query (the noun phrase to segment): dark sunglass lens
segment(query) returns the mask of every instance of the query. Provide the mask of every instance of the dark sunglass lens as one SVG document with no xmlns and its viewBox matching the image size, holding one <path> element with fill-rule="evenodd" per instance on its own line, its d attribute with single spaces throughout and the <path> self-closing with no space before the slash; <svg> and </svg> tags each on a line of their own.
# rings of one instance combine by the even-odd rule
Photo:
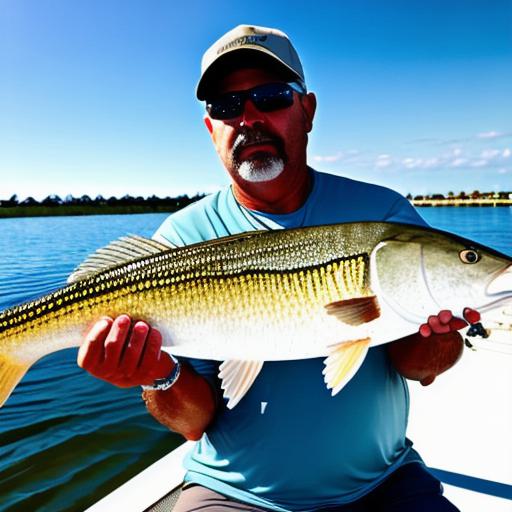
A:
<svg viewBox="0 0 512 512">
<path fill-rule="evenodd" d="M 286 84 L 270 84 L 252 89 L 251 98 L 255 105 L 260 111 L 269 112 L 289 107 L 293 104 L 293 90 Z"/>
<path fill-rule="evenodd" d="M 207 102 L 206 110 L 212 119 L 224 120 L 238 117 L 242 111 L 242 101 L 240 95 L 236 94 L 228 94 Z"/>
</svg>

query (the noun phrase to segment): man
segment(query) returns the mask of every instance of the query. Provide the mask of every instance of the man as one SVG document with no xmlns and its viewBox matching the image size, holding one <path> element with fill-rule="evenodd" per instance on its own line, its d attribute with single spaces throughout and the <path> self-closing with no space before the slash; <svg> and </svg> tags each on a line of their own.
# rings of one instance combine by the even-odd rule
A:
<svg viewBox="0 0 512 512">
<path fill-rule="evenodd" d="M 445 311 L 428 319 L 416 335 L 389 345 L 372 348 L 358 373 L 339 394 L 331 398 L 321 378 L 322 359 L 267 362 L 249 392 L 232 411 L 226 408 L 219 387 L 217 362 L 196 360 L 176 362 L 161 350 L 161 334 L 143 321 L 133 323 L 127 315 L 102 319 L 89 331 L 79 353 L 79 364 L 94 375 L 119 386 L 145 385 L 143 396 L 152 415 L 169 428 L 199 442 L 186 460 L 187 483 L 175 510 L 265 510 L 414 511 L 456 511 L 442 495 L 440 483 L 426 469 L 405 435 L 408 409 L 408 394 L 404 376 L 427 384 L 457 361 L 463 348 L 460 335 L 455 332 L 467 323 Z M 274 229 L 363 220 L 388 221 L 425 224 L 405 198 L 388 189 L 314 171 L 306 163 L 306 148 L 316 109 L 316 97 L 306 90 L 304 72 L 297 54 L 286 35 L 278 30 L 241 25 L 224 35 L 204 54 L 197 96 L 207 104 L 204 120 L 216 150 L 232 181 L 232 185 L 169 217 L 154 235 L 157 240 L 182 245 L 256 229 Z"/>
</svg>

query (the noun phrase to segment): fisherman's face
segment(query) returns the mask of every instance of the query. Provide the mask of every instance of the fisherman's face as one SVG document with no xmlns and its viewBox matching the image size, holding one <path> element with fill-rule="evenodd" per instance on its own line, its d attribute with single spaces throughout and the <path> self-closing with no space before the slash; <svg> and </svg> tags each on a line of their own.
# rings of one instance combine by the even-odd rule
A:
<svg viewBox="0 0 512 512">
<path fill-rule="evenodd" d="M 223 163 L 233 180 L 242 188 L 250 183 L 269 182 L 280 176 L 284 177 L 295 169 L 305 169 L 306 158 L 307 134 L 311 131 L 316 104 L 315 96 L 311 93 L 303 95 L 294 92 L 294 103 L 289 107 L 269 112 L 260 112 L 249 98 L 245 102 L 243 112 L 237 117 L 226 120 L 216 120 L 205 114 L 205 123 L 209 131 L 216 150 Z M 219 81 L 213 94 L 218 95 L 230 92 L 247 90 L 260 85 L 284 81 L 276 75 L 261 68 L 248 68 L 232 71 Z"/>
</svg>

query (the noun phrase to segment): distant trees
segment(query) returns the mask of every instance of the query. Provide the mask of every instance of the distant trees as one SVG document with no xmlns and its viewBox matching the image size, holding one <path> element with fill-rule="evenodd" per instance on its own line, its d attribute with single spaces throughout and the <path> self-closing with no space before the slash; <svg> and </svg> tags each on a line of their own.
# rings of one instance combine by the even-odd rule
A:
<svg viewBox="0 0 512 512">
<path fill-rule="evenodd" d="M 50 195 L 46 197 L 46 198 L 42 200 L 40 204 L 44 206 L 48 206 L 52 207 L 57 206 L 63 204 L 63 200 L 57 195 Z"/>
<path fill-rule="evenodd" d="M 127 194 L 119 198 L 112 196 L 107 199 L 101 195 L 97 195 L 94 200 L 88 195 L 85 194 L 79 197 L 75 197 L 69 194 L 63 199 L 57 195 L 52 194 L 39 201 L 30 196 L 20 202 L 18 196 L 15 194 L 8 199 L 4 200 L 0 200 L 0 209 L 5 208 L 15 208 L 19 207 L 26 208 L 40 207 L 54 211 L 58 214 L 57 210 L 63 212 L 62 206 L 66 211 L 82 213 L 89 213 L 96 209 L 100 214 L 102 210 L 109 209 L 108 213 L 116 213 L 117 207 L 120 212 L 128 212 L 175 211 L 202 198 L 206 194 L 197 194 L 191 198 L 187 195 L 182 195 L 175 197 L 170 197 L 160 198 L 155 195 L 145 198 L 141 196 L 132 196 Z"/>
<path fill-rule="evenodd" d="M 204 197 L 206 194 L 197 194 L 191 197 L 184 195 L 160 198 L 154 195 L 148 197 L 125 195 L 119 198 L 112 196 L 108 198 L 98 194 L 94 199 L 86 194 L 78 197 L 68 194 L 62 199 L 59 195 L 52 194 L 39 201 L 30 196 L 21 201 L 16 193 L 8 199 L 0 199 L 0 217 L 51 215 L 73 215 L 131 213 L 174 212 Z M 464 200 L 463 206 L 484 205 L 488 203 L 473 203 L 469 200 L 480 200 L 485 199 L 501 201 L 501 205 L 509 205 L 508 201 L 512 200 L 512 191 L 488 192 L 481 192 L 475 189 L 470 195 L 462 191 L 455 195 L 454 191 L 449 191 L 446 196 L 442 194 L 419 195 L 407 194 L 407 199 L 411 201 L 426 201 L 426 203 L 418 203 L 429 205 L 428 200 L 439 201 L 447 200 L 446 204 L 460 204 L 459 201 Z M 489 201 L 489 204 L 497 204 Z"/>
<path fill-rule="evenodd" d="M 0 206 L 10 207 L 14 207 L 18 205 L 18 196 L 15 194 L 14 194 L 7 200 L 0 201 Z"/>
<path fill-rule="evenodd" d="M 474 200 L 472 201 L 485 200 L 512 200 L 512 192 L 507 192 L 503 191 L 499 192 L 480 192 L 479 190 L 475 190 L 468 195 L 466 192 L 462 191 L 455 195 L 454 191 L 449 191 L 446 196 L 440 193 L 424 195 L 417 195 L 413 197 L 411 194 L 406 195 L 409 200 L 418 201 L 437 201 L 448 200 L 451 204 L 455 201 L 467 201 Z"/>
<path fill-rule="evenodd" d="M 22 206 L 34 206 L 40 204 L 32 197 L 30 196 L 20 203 L 18 203 Z"/>
</svg>

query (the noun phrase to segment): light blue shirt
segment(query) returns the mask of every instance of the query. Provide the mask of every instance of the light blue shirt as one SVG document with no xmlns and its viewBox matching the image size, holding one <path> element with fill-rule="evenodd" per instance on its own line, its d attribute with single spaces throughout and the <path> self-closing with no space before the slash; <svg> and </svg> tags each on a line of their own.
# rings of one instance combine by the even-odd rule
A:
<svg viewBox="0 0 512 512">
<path fill-rule="evenodd" d="M 354 501 L 373 489 L 389 474 L 402 464 L 421 460 L 405 436 L 408 416 L 409 398 L 406 382 L 389 363 L 385 348 L 381 346 L 371 349 L 359 371 L 341 392 L 332 397 L 323 380 L 323 359 L 267 362 L 248 393 L 233 410 L 221 407 L 214 421 L 186 459 L 186 481 L 194 482 L 241 501 L 279 511 L 305 511 Z M 351 221 L 387 221 L 427 225 L 405 198 L 390 189 L 311 170 L 314 185 L 305 204 L 295 212 L 279 215 L 250 211 L 237 203 L 230 186 L 170 216 L 157 231 L 154 238 L 182 245 L 257 229 L 291 228 Z M 218 362 L 190 360 L 195 369 L 217 385 Z"/>
</svg>

